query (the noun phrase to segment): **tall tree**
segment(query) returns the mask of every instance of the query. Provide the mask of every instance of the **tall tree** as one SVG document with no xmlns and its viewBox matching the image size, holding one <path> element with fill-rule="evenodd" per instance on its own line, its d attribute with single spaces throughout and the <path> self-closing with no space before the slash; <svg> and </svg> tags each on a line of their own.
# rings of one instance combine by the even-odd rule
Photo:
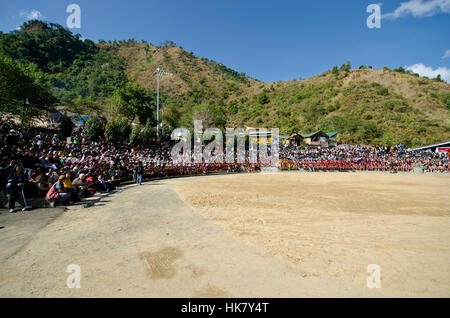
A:
<svg viewBox="0 0 450 318">
<path fill-rule="evenodd" d="M 0 112 L 19 117 L 23 125 L 29 125 L 33 118 L 38 118 L 44 115 L 52 109 L 57 100 L 52 94 L 50 90 L 50 84 L 47 76 L 38 68 L 36 64 L 30 63 L 18 63 L 8 57 L 0 56 Z"/>
<path fill-rule="evenodd" d="M 127 83 L 125 87 L 116 89 L 112 98 L 111 102 L 114 111 L 126 117 L 132 122 L 137 117 L 141 124 L 145 125 L 149 121 L 156 126 L 155 114 L 156 102 L 156 97 L 154 92 L 147 89 L 148 88 L 143 87 L 136 83 Z"/>
</svg>

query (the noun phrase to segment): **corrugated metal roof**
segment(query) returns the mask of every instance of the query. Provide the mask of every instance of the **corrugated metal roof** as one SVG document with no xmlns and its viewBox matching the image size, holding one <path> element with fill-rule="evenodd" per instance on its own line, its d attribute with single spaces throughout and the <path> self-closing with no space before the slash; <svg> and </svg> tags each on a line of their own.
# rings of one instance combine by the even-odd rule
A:
<svg viewBox="0 0 450 318">
<path fill-rule="evenodd" d="M 317 134 L 318 133 L 319 133 L 322 131 L 320 130 L 307 134 L 303 135 L 301 135 L 303 138 L 307 138 Z"/>
<path fill-rule="evenodd" d="M 411 149 L 412 151 L 421 150 L 429 148 L 437 147 L 445 145 L 450 145 L 450 141 L 446 141 L 448 142 L 445 142 L 437 144 L 429 145 L 417 148 Z"/>
<path fill-rule="evenodd" d="M 338 131 L 333 131 L 335 132 L 330 132 L 326 133 L 329 137 L 333 137 L 337 135 L 338 133 Z"/>
</svg>

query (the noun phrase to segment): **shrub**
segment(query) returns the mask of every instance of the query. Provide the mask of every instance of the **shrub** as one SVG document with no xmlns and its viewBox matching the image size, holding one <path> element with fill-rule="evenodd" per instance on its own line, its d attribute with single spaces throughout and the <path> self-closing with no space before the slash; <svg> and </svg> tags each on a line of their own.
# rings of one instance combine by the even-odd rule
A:
<svg viewBox="0 0 450 318">
<path fill-rule="evenodd" d="M 161 142 L 166 142 L 171 140 L 171 137 L 172 129 L 169 125 L 163 124 L 162 125 L 158 127 L 158 136 Z"/>
<path fill-rule="evenodd" d="M 341 65 L 340 70 L 343 71 L 347 72 L 350 71 L 351 67 L 351 65 L 350 61 L 345 62 L 347 63 Z"/>
<path fill-rule="evenodd" d="M 361 128 L 361 132 L 363 139 L 368 140 L 366 141 L 370 142 L 376 138 L 377 138 L 381 137 L 382 133 L 379 127 L 373 122 L 369 121 L 369 122 L 364 123 Z"/>
<path fill-rule="evenodd" d="M 151 143 L 156 140 L 156 128 L 154 127 L 153 126 L 149 120 L 142 131 L 142 142 L 143 144 L 147 144 Z"/>
<path fill-rule="evenodd" d="M 234 102 L 230 102 L 229 109 L 231 114 L 237 114 L 238 112 L 238 107 L 237 103 L 233 101 Z"/>
<path fill-rule="evenodd" d="M 404 68 L 401 66 L 392 70 L 395 72 L 401 73 L 405 73 L 406 72 Z"/>
<path fill-rule="evenodd" d="M 67 137 L 71 136 L 72 131 L 74 127 L 74 124 L 71 118 L 65 114 L 62 115 L 64 116 L 62 116 L 59 128 L 63 136 Z"/>
<path fill-rule="evenodd" d="M 266 104 L 268 104 L 270 101 L 268 97 L 264 91 L 263 93 L 261 93 L 258 97 L 258 102 L 263 105 Z"/>
<path fill-rule="evenodd" d="M 400 102 L 402 103 L 398 103 L 395 107 L 394 110 L 397 112 L 403 113 L 407 111 L 409 107 L 407 103 L 405 102 Z"/>
<path fill-rule="evenodd" d="M 134 145 L 142 144 L 142 130 L 140 126 L 138 125 L 136 125 L 132 127 L 132 128 L 130 136 L 130 142 L 133 146 Z"/>
<path fill-rule="evenodd" d="M 123 116 L 117 116 L 108 122 L 106 126 L 105 133 L 106 141 L 114 144 L 118 144 L 126 140 L 130 137 L 131 131 L 131 126 L 127 118 Z"/>
<path fill-rule="evenodd" d="M 105 132 L 104 121 L 101 117 L 97 116 L 93 116 L 88 119 L 85 124 L 84 130 L 84 134 L 88 139 L 93 141 L 97 141 L 103 137 Z"/>
<path fill-rule="evenodd" d="M 385 87 L 379 84 L 374 82 L 373 84 L 372 82 L 372 87 L 376 88 L 375 89 L 376 94 L 383 96 L 385 96 L 389 95 L 389 90 Z M 373 85 L 376 84 L 378 85 Z"/>
<path fill-rule="evenodd" d="M 332 74 L 338 75 L 336 74 L 339 74 L 339 70 L 338 66 L 333 66 L 332 71 L 331 70 Z"/>
<path fill-rule="evenodd" d="M 363 119 L 366 120 L 371 120 L 373 118 L 372 114 L 368 113 L 367 113 L 363 115 Z"/>
</svg>

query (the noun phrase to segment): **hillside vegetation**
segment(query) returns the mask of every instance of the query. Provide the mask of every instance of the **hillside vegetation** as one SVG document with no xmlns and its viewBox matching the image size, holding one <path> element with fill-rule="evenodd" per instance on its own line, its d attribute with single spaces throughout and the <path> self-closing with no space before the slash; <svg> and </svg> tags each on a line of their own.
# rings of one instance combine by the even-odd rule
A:
<svg viewBox="0 0 450 318">
<path fill-rule="evenodd" d="M 192 127 L 194 118 L 204 120 L 204 126 L 231 127 L 279 127 L 281 133 L 286 135 L 294 132 L 305 133 L 320 129 L 327 131 L 339 131 L 339 142 L 378 144 L 391 144 L 402 143 L 411 146 L 450 140 L 450 85 L 438 79 L 428 79 L 406 72 L 402 68 L 375 70 L 363 67 L 352 70 L 349 62 L 310 79 L 268 83 L 264 83 L 205 58 L 200 58 L 169 41 L 160 45 L 155 45 L 133 40 L 95 43 L 87 39 L 83 40 L 58 24 L 50 24 L 39 21 L 30 21 L 22 26 L 20 30 L 4 34 L 0 32 L 0 55 L 23 64 L 34 63 L 47 76 L 58 103 L 74 113 L 103 115 L 109 118 L 120 115 L 132 121 L 150 125 L 155 124 L 156 91 L 155 69 L 159 67 L 174 75 L 165 77 L 161 81 L 162 120 L 170 127 Z"/>
</svg>

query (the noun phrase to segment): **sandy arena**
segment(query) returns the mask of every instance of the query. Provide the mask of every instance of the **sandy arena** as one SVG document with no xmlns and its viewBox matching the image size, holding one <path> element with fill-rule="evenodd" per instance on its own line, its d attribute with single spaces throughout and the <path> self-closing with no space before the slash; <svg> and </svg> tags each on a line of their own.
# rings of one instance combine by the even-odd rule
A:
<svg viewBox="0 0 450 318">
<path fill-rule="evenodd" d="M 337 297 L 450 297 L 450 208 L 449 203 L 450 175 L 367 173 L 313 173 L 283 172 L 271 174 L 263 173 L 181 178 L 146 182 L 143 186 L 126 186 L 115 192 L 95 199 L 94 207 L 72 206 L 66 211 L 60 208 L 22 212 L 12 215 L 3 210 L 0 216 L 0 297 Z M 378 264 L 381 268 L 381 289 L 369 289 L 366 285 L 368 264 Z M 69 289 L 66 284 L 68 264 L 78 264 L 81 269 L 81 288 Z"/>
</svg>

